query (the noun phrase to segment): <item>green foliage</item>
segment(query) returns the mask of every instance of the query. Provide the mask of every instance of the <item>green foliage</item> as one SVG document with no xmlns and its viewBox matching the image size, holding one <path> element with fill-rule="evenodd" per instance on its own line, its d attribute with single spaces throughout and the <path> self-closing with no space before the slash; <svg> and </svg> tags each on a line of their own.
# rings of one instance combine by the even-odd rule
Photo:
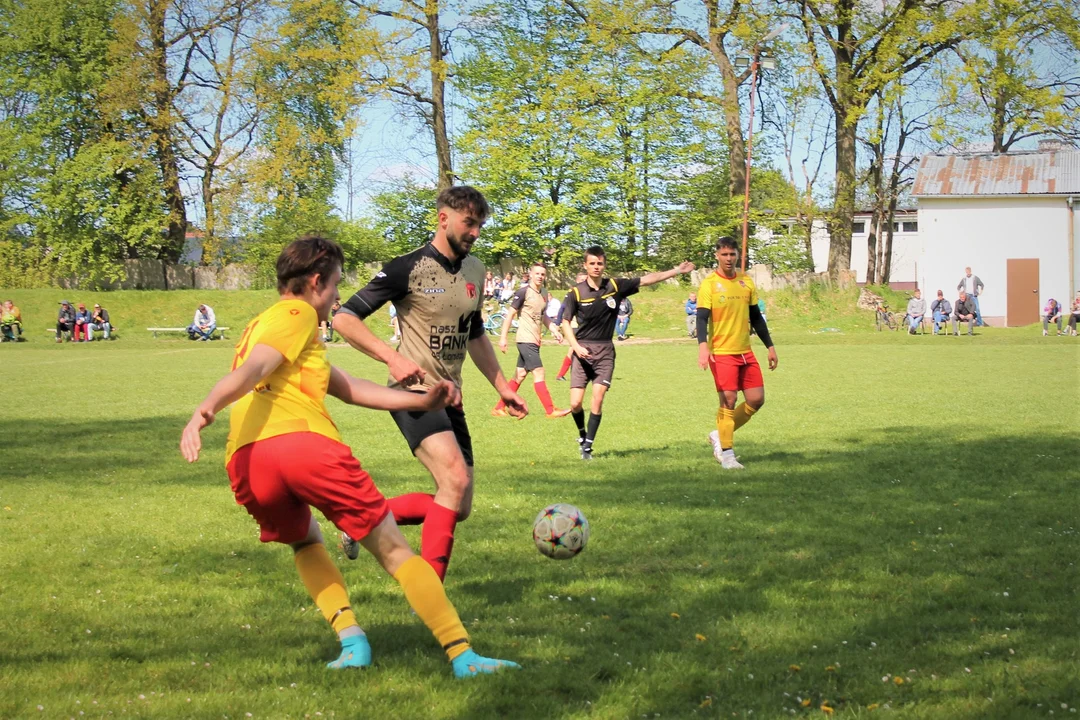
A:
<svg viewBox="0 0 1080 720">
<path fill-rule="evenodd" d="M 410 177 L 406 177 L 397 188 L 385 190 L 374 196 L 372 203 L 374 209 L 372 222 L 375 229 L 385 241 L 388 255 L 395 256 L 409 252 L 421 246 L 431 238 L 437 222 L 436 203 L 437 192 L 434 187 L 419 184 Z M 478 252 L 489 252 L 488 232 L 485 228 L 483 248 L 477 247 Z"/>
</svg>

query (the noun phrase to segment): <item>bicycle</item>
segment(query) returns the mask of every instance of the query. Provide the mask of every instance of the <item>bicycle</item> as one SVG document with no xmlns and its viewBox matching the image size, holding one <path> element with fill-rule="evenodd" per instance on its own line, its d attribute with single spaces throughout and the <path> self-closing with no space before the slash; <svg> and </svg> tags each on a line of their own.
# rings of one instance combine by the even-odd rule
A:
<svg viewBox="0 0 1080 720">
<path fill-rule="evenodd" d="M 885 327 L 894 332 L 901 324 L 897 316 L 888 310 L 888 303 L 884 301 L 877 303 L 875 310 L 875 325 L 879 333 Z"/>
<path fill-rule="evenodd" d="M 484 321 L 484 328 L 487 334 L 495 336 L 501 334 L 501 330 L 506 316 L 499 310 L 488 315 Z"/>
</svg>

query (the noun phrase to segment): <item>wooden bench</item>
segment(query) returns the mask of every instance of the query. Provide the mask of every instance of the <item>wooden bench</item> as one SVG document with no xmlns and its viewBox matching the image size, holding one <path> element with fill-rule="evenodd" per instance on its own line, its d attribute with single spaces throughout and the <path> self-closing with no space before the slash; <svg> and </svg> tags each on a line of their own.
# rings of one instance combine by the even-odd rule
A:
<svg viewBox="0 0 1080 720">
<path fill-rule="evenodd" d="M 185 333 L 189 332 L 187 327 L 172 327 L 170 328 L 158 327 L 147 328 L 156 339 L 158 333 L 172 332 Z M 211 339 L 215 339 L 214 336 L 220 333 L 220 339 L 226 339 L 226 331 L 230 330 L 230 327 L 226 326 L 218 326 L 211 335 Z"/>
<path fill-rule="evenodd" d="M 118 329 L 114 326 L 110 326 L 110 340 L 115 340 L 118 336 Z M 99 340 L 104 340 L 103 330 L 95 330 L 95 342 Z M 55 338 L 56 334 L 56 327 L 46 329 L 47 333 Z M 72 338 L 72 332 L 63 333 L 69 338 Z"/>
</svg>

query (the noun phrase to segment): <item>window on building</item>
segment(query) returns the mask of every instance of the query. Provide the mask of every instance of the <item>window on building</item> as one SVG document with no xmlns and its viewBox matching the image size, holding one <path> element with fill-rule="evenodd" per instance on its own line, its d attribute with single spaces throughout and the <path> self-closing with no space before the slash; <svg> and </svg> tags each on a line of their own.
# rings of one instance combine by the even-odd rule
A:
<svg viewBox="0 0 1080 720">
<path fill-rule="evenodd" d="M 918 225 L 917 221 L 904 221 L 902 224 L 903 232 L 908 233 L 914 233 L 918 231 Z"/>
<path fill-rule="evenodd" d="M 852 233 L 857 235 L 865 233 L 865 222 L 857 221 L 852 223 Z"/>
<path fill-rule="evenodd" d="M 892 229 L 894 233 L 896 233 L 900 232 L 900 223 L 898 222 L 893 222 L 892 225 Z"/>
</svg>

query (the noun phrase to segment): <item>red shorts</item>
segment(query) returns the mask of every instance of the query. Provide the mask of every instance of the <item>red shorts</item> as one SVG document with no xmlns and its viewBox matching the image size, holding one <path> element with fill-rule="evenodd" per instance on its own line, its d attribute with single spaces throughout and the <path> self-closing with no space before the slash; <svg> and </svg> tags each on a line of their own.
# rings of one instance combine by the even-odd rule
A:
<svg viewBox="0 0 1080 720">
<path fill-rule="evenodd" d="M 736 391 L 751 388 L 764 387 L 763 378 L 759 364 L 752 351 L 743 354 L 729 355 L 711 355 L 710 364 L 717 391 Z"/>
<path fill-rule="evenodd" d="M 234 453 L 226 467 L 236 499 L 260 525 L 262 542 L 296 543 L 308 535 L 311 518 L 310 506 L 317 508 L 341 530 L 358 540 L 366 536 L 383 521 L 389 512 L 388 504 L 370 476 L 353 456 L 348 446 L 317 433 L 297 432 L 260 440 L 242 447 Z"/>
</svg>

